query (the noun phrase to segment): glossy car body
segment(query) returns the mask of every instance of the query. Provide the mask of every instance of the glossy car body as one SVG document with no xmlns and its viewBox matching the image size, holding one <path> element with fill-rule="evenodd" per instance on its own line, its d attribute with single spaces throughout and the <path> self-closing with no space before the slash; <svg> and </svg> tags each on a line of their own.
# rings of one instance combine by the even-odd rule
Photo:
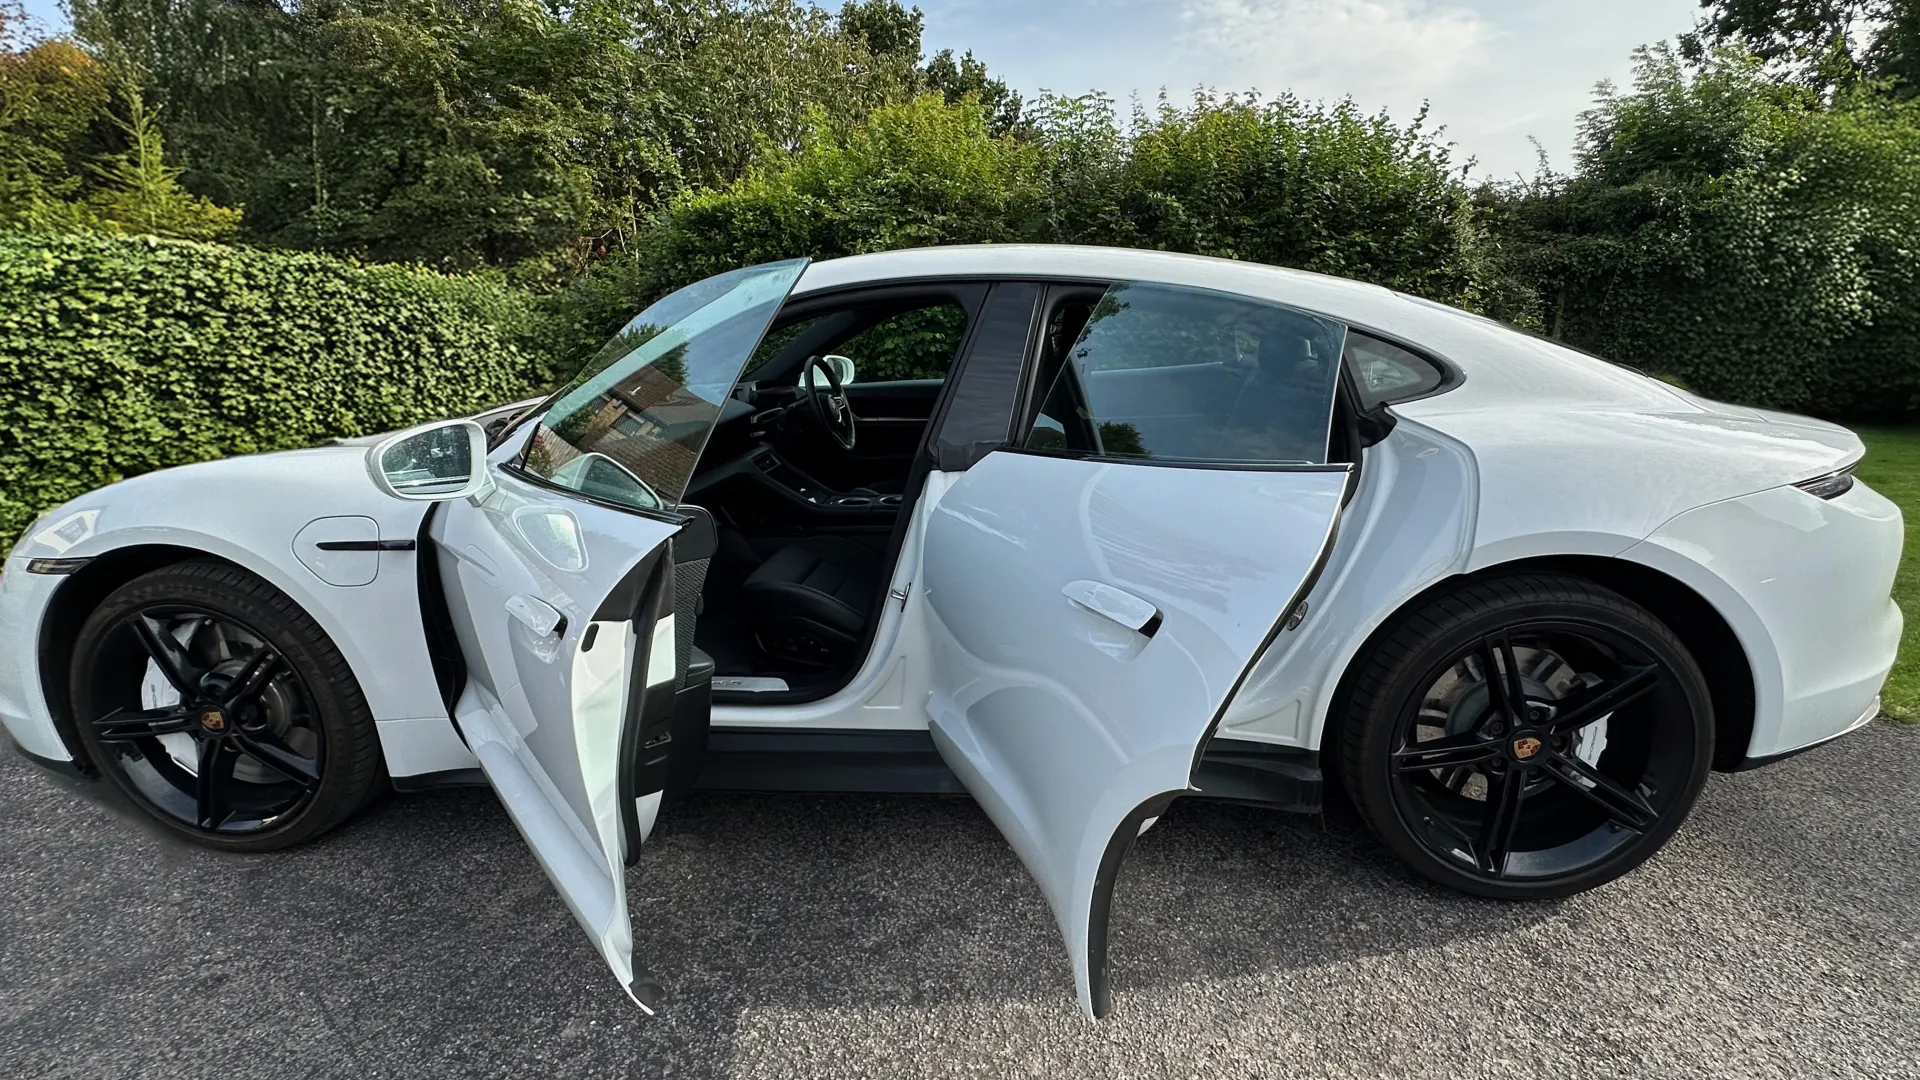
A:
<svg viewBox="0 0 1920 1080">
<path fill-rule="evenodd" d="M 1832 739 L 1873 718 L 1902 624 L 1889 594 L 1903 536 L 1898 508 L 1860 482 L 1826 498 L 1794 485 L 1850 469 L 1864 451 L 1854 434 L 1826 422 L 1706 401 L 1645 376 L 1454 310 L 1367 285 L 1251 264 L 1148 252 L 1062 247 L 984 246 L 894 252 L 808 264 L 792 285 L 787 308 L 861 289 L 973 282 L 990 305 L 1069 284 L 1149 283 L 1279 305 L 1417 352 L 1441 377 L 1414 397 L 1370 403 L 1350 384 L 1354 458 L 1265 469 L 1046 455 L 1011 444 L 942 443 L 954 396 L 990 345 L 975 330 L 927 422 L 925 475 L 906 503 L 877 616 L 840 686 L 812 700 L 756 701 L 750 692 L 720 692 L 703 712 L 706 787 L 962 791 L 979 801 L 1033 873 L 1062 925 L 1084 1010 L 1106 1011 L 1105 920 L 1113 876 L 1130 840 L 1183 794 L 1317 807 L 1317 758 L 1347 675 L 1381 627 L 1448 581 L 1522 565 L 1580 574 L 1631 597 L 1676 628 L 1712 686 L 1719 769 L 1746 767 Z M 488 776 L 617 975 L 644 1005 L 652 1001 L 632 963 L 622 871 L 661 805 L 656 791 L 630 790 L 630 750 L 609 752 L 649 688 L 686 680 L 668 600 L 645 619 L 609 614 L 603 599 L 675 538 L 685 522 L 641 516 L 514 479 L 528 424 L 489 452 L 499 490 L 436 510 L 385 495 L 368 475 L 366 441 L 202 464 L 129 479 L 50 511 L 20 540 L 0 578 L 0 718 L 23 750 L 44 763 L 89 772 L 67 716 L 63 641 L 112 583 L 185 556 L 213 555 L 264 579 L 308 612 L 347 659 L 373 711 L 387 771 L 403 789 Z M 564 518 L 593 555 L 578 572 L 539 565 L 520 581 L 508 537 L 526 515 Z M 524 622 L 501 618 L 494 597 L 542 596 L 559 630 L 529 646 Z M 626 660 L 604 669 L 580 646 L 592 634 L 624 635 Z M 452 630 L 465 676 L 435 658 L 434 635 Z M 1041 335 L 1039 314 L 1010 351 L 1019 370 Z M 546 685 L 534 669 L 572 656 L 570 678 Z"/>
</svg>

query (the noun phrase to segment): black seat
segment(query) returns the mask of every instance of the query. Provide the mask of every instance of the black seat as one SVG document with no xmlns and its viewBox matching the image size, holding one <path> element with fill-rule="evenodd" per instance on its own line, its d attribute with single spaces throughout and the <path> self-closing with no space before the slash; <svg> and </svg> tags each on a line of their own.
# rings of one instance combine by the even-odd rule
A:
<svg viewBox="0 0 1920 1080">
<path fill-rule="evenodd" d="M 881 557 L 863 546 L 841 537 L 823 536 L 804 539 L 779 550 L 749 575 L 739 592 L 741 610 L 761 650 L 773 659 L 805 667 L 826 667 L 846 661 L 862 639 L 882 576 Z"/>
</svg>

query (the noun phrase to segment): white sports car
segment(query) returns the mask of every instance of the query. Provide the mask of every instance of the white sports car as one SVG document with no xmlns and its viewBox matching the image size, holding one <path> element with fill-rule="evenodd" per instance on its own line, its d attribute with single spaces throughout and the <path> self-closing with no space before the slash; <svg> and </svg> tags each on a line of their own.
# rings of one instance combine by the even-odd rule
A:
<svg viewBox="0 0 1920 1080">
<path fill-rule="evenodd" d="M 1832 423 L 1707 401 L 1637 373 L 1456 310 L 1364 284 L 1232 261 L 1090 248 L 984 245 L 759 265 L 698 282 L 648 307 L 562 390 L 540 403 L 374 439 L 183 467 L 120 482 L 50 511 L 12 551 L 0 582 L 0 718 L 27 755 L 100 785 L 183 837 L 228 851 L 280 849 L 336 827 L 382 789 L 488 782 L 617 978 L 650 1011 L 662 992 L 637 959 L 624 887 L 658 814 L 685 788 L 970 794 L 1004 833 L 1058 916 L 1083 1010 L 1106 1012 L 1109 895 L 1128 846 L 1178 797 L 1228 799 L 1312 813 L 1330 777 L 1386 845 L 1419 874 L 1485 897 L 1560 897 L 1613 879 L 1652 855 L 1681 824 L 1711 769 L 1746 769 L 1836 737 L 1873 719 L 1902 624 L 1889 595 L 1903 536 L 1899 510 L 1850 475 L 1863 445 Z"/>
</svg>

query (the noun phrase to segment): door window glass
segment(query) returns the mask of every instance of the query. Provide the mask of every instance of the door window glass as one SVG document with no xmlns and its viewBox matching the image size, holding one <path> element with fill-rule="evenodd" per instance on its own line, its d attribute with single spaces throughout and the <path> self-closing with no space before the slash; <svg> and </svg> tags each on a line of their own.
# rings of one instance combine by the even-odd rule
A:
<svg viewBox="0 0 1920 1080">
<path fill-rule="evenodd" d="M 1327 461 L 1333 402 L 1344 330 L 1339 324 L 1304 312 L 1235 295 L 1168 285 L 1124 283 L 1111 287 L 1092 308 L 1063 305 L 1048 322 L 1050 345 L 1042 362 L 1039 412 L 1023 444 L 1029 449 L 1089 456 L 1187 463 L 1262 464 L 1321 464 Z"/>
<path fill-rule="evenodd" d="M 522 463 L 523 470 L 549 483 L 615 505 L 645 510 L 674 507 L 682 495 L 707 438 L 746 361 L 807 262 L 794 260 L 728 272 L 689 286 L 662 299 L 638 315 L 557 395 L 537 424 Z"/>
</svg>

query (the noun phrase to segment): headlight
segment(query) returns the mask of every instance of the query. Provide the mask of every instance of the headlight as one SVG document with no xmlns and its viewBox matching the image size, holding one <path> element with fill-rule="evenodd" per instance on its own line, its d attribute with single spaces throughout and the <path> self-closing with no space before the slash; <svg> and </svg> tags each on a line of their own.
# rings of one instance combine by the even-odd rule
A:
<svg viewBox="0 0 1920 1080">
<path fill-rule="evenodd" d="M 1840 470 L 1798 482 L 1792 485 L 1821 499 L 1832 499 L 1850 490 L 1856 481 L 1853 472 L 1854 466 L 1850 465 Z"/>
</svg>

